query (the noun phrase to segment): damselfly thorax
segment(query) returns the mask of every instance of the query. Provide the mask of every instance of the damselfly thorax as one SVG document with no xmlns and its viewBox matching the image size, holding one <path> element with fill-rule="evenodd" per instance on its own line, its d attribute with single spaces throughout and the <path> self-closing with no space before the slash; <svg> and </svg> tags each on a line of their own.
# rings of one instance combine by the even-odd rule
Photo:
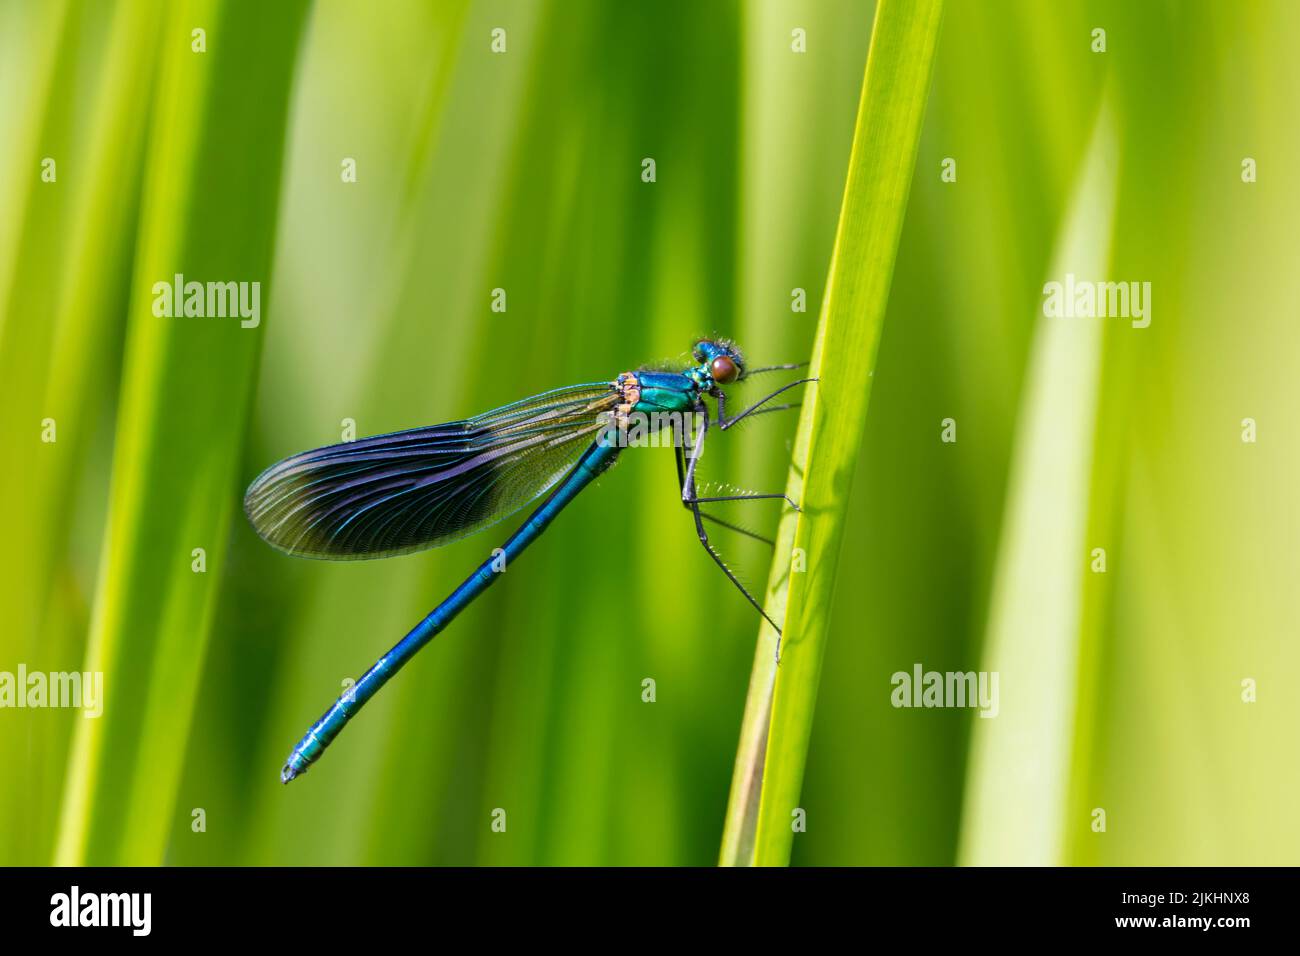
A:
<svg viewBox="0 0 1300 956">
<path fill-rule="evenodd" d="M 621 373 L 613 384 L 619 395 L 618 403 L 609 415 L 610 426 L 600 437 L 600 442 L 622 448 L 635 447 L 691 447 L 695 435 L 706 426 L 707 410 L 701 399 L 703 392 L 699 383 L 684 373 L 641 371 Z"/>
</svg>

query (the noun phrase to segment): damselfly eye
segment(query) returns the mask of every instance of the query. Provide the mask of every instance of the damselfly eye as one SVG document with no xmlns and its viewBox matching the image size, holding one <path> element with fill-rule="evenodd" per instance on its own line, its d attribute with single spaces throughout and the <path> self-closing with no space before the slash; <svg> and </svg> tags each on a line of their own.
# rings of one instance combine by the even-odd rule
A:
<svg viewBox="0 0 1300 956">
<path fill-rule="evenodd" d="M 727 384 L 736 381 L 740 374 L 740 370 L 736 363 L 728 356 L 723 355 L 714 358 L 711 364 L 711 376 L 716 383 Z"/>
</svg>

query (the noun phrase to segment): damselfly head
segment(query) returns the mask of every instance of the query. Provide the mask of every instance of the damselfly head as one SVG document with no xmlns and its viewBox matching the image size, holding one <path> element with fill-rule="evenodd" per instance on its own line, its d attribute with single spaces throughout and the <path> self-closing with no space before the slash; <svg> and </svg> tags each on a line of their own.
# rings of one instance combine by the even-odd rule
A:
<svg viewBox="0 0 1300 956">
<path fill-rule="evenodd" d="M 696 361 L 707 367 L 706 371 L 714 383 L 722 385 L 734 383 L 744 377 L 744 362 L 740 352 L 733 343 L 723 340 L 701 340 L 695 344 L 692 354 Z"/>
</svg>

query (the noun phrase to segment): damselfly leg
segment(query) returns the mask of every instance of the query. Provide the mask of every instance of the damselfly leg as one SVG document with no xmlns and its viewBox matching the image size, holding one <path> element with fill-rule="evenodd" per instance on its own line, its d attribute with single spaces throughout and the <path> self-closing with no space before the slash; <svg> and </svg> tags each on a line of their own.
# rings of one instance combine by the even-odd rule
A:
<svg viewBox="0 0 1300 956">
<path fill-rule="evenodd" d="M 779 395 L 797 386 L 818 381 L 814 376 L 789 383 L 771 393 L 733 417 L 728 418 L 725 413 L 725 396 L 719 389 L 714 395 L 718 405 L 717 424 L 721 430 L 725 431 L 751 415 L 763 413 L 759 410 L 768 402 Z"/>
<path fill-rule="evenodd" d="M 732 583 L 758 612 L 769 622 L 779 635 L 780 629 L 750 592 L 725 563 L 712 545 L 704 525 L 704 517 L 699 508 L 699 503 L 694 494 L 693 478 L 688 467 L 687 472 L 687 484 L 682 487 L 682 502 L 693 514 L 698 538 L 705 550 Z M 679 475 L 683 468 L 682 459 L 684 453 L 680 446 L 674 448 L 678 461 Z"/>
<path fill-rule="evenodd" d="M 688 457 L 680 443 L 675 446 L 679 485 L 683 504 L 693 515 L 699 540 L 711 558 L 746 599 L 771 625 L 777 634 L 778 661 L 781 629 L 724 562 L 710 541 L 704 522 L 708 521 L 771 544 L 770 540 L 702 511 L 700 504 L 736 501 L 783 499 L 795 512 L 799 510 L 797 503 L 784 493 L 751 493 L 705 496 L 698 495 L 696 488 L 696 466 L 701 456 L 710 425 L 718 425 L 720 430 L 725 430 L 748 417 L 788 409 L 793 404 L 767 405 L 772 399 L 794 387 L 816 381 L 815 377 L 789 383 L 766 396 L 730 419 L 725 416 L 725 397 L 720 389 L 713 394 L 718 403 L 717 421 L 710 421 L 707 408 L 702 401 L 698 407 L 700 425 Z M 797 365 L 782 365 L 759 369 L 754 372 L 801 367 Z"/>
</svg>

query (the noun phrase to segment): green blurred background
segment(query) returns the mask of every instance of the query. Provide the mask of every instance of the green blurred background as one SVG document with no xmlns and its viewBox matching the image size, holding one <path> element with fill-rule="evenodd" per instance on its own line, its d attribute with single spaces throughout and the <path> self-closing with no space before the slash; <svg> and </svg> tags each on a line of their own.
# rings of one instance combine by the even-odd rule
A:
<svg viewBox="0 0 1300 956">
<path fill-rule="evenodd" d="M 238 508 L 243 485 L 277 457 L 340 439 L 346 418 L 364 435 L 465 416 L 525 395 L 678 355 L 701 333 L 733 334 L 759 364 L 807 358 L 827 271 L 874 12 L 863 0 L 732 2 L 80 2 L 0 1 L 0 492 L 8 505 L 0 557 L 0 670 L 103 670 L 107 705 L 98 721 L 58 709 L 0 710 L 0 863 L 343 864 L 711 864 L 717 857 L 757 618 L 710 564 L 675 496 L 669 451 L 631 453 L 375 701 L 307 778 L 285 789 L 276 776 L 287 750 L 324 707 L 499 543 L 494 531 L 443 549 L 381 562 L 333 564 L 283 558 L 255 537 Z M 947 8 L 853 497 L 804 792 L 809 827 L 794 840 L 794 863 L 1293 864 L 1297 860 L 1297 613 L 1297 263 L 1300 7 L 1290 3 L 952 1 Z M 795 418 L 771 415 L 710 446 L 704 477 L 762 491 L 782 487 Z M 1042 319 L 1042 284 L 1064 274 L 1153 283 L 1152 323 Z M 890 707 L 891 675 L 919 661 L 929 670 L 998 669 L 1001 715 Z M 150 288 L 174 275 L 262 282 L 262 321 L 154 318 Z M 719 539 L 741 574 L 760 586 L 769 560 L 760 544 Z M 769 534 L 778 511 L 751 504 L 731 516 Z M 656 579 L 626 567 L 653 548 Z M 1106 574 L 1090 572 L 1092 548 L 1107 549 Z M 940 181 L 943 158 L 957 160 L 957 182 Z M 939 440 L 944 418 L 957 421 L 957 443 Z M 1258 441 L 1242 442 L 1242 418 L 1257 421 Z"/>
</svg>

